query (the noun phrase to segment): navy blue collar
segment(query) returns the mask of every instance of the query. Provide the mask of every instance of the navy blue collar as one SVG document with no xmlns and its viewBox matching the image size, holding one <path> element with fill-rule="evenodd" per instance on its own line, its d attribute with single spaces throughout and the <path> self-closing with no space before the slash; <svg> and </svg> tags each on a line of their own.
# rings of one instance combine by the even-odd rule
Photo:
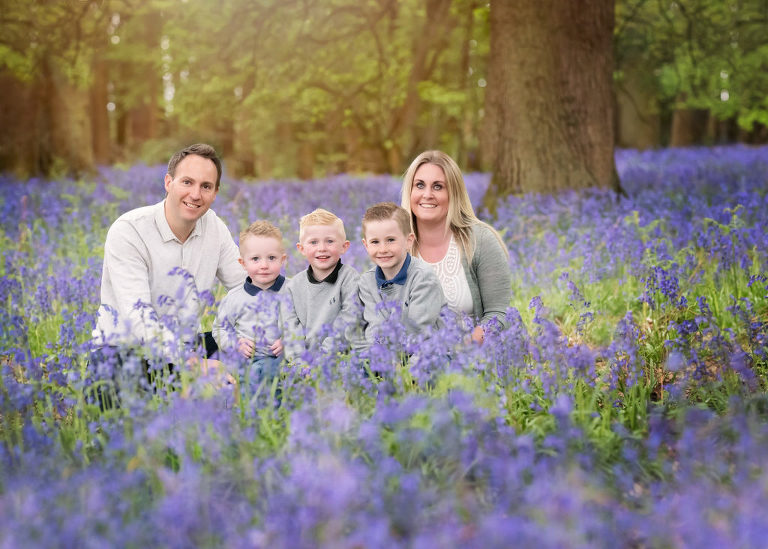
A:
<svg viewBox="0 0 768 549">
<path fill-rule="evenodd" d="M 250 276 L 247 276 L 244 285 L 244 289 L 249 295 L 254 296 L 263 290 L 261 288 L 253 284 Z M 278 292 L 281 288 L 286 278 L 281 274 L 275 280 L 272 286 L 267 289 L 267 291 Z"/>
<path fill-rule="evenodd" d="M 319 284 L 323 282 L 327 282 L 331 284 L 335 284 L 337 280 L 339 272 L 342 266 L 340 259 L 336 265 L 332 272 L 322 280 L 317 280 L 314 275 L 311 264 L 307 270 L 307 276 L 310 283 L 315 284 Z"/>
<path fill-rule="evenodd" d="M 393 284 L 405 285 L 407 278 L 407 273 L 411 260 L 411 255 L 407 252 L 405 260 L 400 270 L 395 277 L 390 280 L 386 280 L 383 272 L 381 268 L 377 266 L 375 270 L 375 276 L 377 285 L 380 289 Z"/>
</svg>

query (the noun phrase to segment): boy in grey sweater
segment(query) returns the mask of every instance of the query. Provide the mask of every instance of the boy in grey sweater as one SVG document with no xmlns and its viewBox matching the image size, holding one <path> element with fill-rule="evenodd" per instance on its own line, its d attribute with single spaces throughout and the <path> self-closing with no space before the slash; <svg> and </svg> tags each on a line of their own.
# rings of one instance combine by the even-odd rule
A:
<svg viewBox="0 0 768 549">
<path fill-rule="evenodd" d="M 370 347 L 387 327 L 386 322 L 390 313 L 386 307 L 379 306 L 383 302 L 394 302 L 401 306 L 401 319 L 408 333 L 419 333 L 438 324 L 440 312 L 446 301 L 439 280 L 430 266 L 419 259 L 411 256 L 408 252 L 415 238 L 410 226 L 409 214 L 401 207 L 391 202 L 385 202 L 369 207 L 363 218 L 363 243 L 369 256 L 376 266 L 360 275 L 358 295 L 363 307 L 364 341 L 360 345 L 362 349 Z"/>
<path fill-rule="evenodd" d="M 226 352 L 237 351 L 242 357 L 253 360 L 249 382 L 251 386 L 266 378 L 268 385 L 278 373 L 283 351 L 281 336 L 282 329 L 281 306 L 281 294 L 286 294 L 285 278 L 280 272 L 286 260 L 286 255 L 280 230 L 267 221 L 256 221 L 240 234 L 240 263 L 248 274 L 243 285 L 231 289 L 220 302 L 212 334 L 220 349 Z"/>
<path fill-rule="evenodd" d="M 342 263 L 340 257 L 349 249 L 350 243 L 346 238 L 343 222 L 339 217 L 324 209 L 317 209 L 300 219 L 298 250 L 309 262 L 307 270 L 293 277 L 288 285 L 288 292 L 291 297 L 285 312 L 285 336 L 286 356 L 290 359 L 298 357 L 303 350 L 319 344 L 325 351 L 344 350 L 348 347 L 348 334 L 359 325 L 359 307 L 357 301 L 357 289 L 359 274 L 355 269 Z"/>
</svg>

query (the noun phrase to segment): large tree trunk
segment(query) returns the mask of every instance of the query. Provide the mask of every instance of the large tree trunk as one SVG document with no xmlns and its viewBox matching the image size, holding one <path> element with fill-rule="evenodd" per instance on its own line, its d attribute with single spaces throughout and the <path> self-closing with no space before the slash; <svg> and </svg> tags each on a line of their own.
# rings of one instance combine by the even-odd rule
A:
<svg viewBox="0 0 768 549">
<path fill-rule="evenodd" d="M 707 133 L 708 111 L 703 109 L 678 108 L 673 112 L 670 140 L 670 146 L 675 147 L 680 147 L 703 144 L 707 141 Z"/>
<path fill-rule="evenodd" d="M 561 190 L 597 186 L 619 189 L 613 154 L 614 141 L 612 84 L 614 0 L 596 0 L 588 3 L 569 0 L 492 0 L 490 9 L 491 45 L 488 73 L 489 87 L 486 99 L 486 116 L 491 124 L 490 147 L 495 154 L 493 179 L 486 195 L 486 205 L 493 209 L 497 197 L 520 192 L 556 192 Z"/>
<path fill-rule="evenodd" d="M 660 107 L 653 81 L 653 75 L 640 69 L 642 61 L 637 58 L 631 58 L 624 61 L 622 71 L 623 77 L 617 86 L 616 92 L 617 146 L 625 148 L 647 149 L 661 146 L 661 132 Z"/>
</svg>

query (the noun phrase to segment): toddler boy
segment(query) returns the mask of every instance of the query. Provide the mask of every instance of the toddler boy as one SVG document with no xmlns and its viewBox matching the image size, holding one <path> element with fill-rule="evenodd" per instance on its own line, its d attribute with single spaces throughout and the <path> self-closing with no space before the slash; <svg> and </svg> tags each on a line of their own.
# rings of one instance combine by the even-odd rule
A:
<svg viewBox="0 0 768 549">
<path fill-rule="evenodd" d="M 227 351 L 235 350 L 245 358 L 253 358 L 253 373 L 257 378 L 264 377 L 268 382 L 278 374 L 283 346 L 281 339 L 281 316 L 280 293 L 285 294 L 285 278 L 280 272 L 287 258 L 280 230 L 267 221 L 256 221 L 241 233 L 239 245 L 240 255 L 239 261 L 248 275 L 243 285 L 231 289 L 221 301 L 212 333 L 220 349 Z"/>
<path fill-rule="evenodd" d="M 339 336 L 344 347 L 348 344 L 345 332 L 355 328 L 359 321 L 357 298 L 357 286 L 359 274 L 353 267 L 342 264 L 340 257 L 348 250 L 350 243 L 346 237 L 343 220 L 325 209 L 317 209 L 301 218 L 299 229 L 299 241 L 296 245 L 298 250 L 308 260 L 307 270 L 293 277 L 288 285 L 291 301 L 285 313 L 286 351 L 288 358 L 295 358 L 305 349 L 315 344 L 320 344 L 324 350 L 331 350 L 334 345 L 333 335 Z"/>
<path fill-rule="evenodd" d="M 392 202 L 383 202 L 368 208 L 363 218 L 363 244 L 369 256 L 376 266 L 360 275 L 359 298 L 362 303 L 365 337 L 363 348 L 370 347 L 379 332 L 386 329 L 387 310 L 378 305 L 384 302 L 395 302 L 401 306 L 402 321 L 409 333 L 419 333 L 430 327 L 437 326 L 441 309 L 446 302 L 440 283 L 431 266 L 419 259 L 411 256 L 408 251 L 416 238 L 410 227 L 409 214 L 401 207 Z"/>
</svg>

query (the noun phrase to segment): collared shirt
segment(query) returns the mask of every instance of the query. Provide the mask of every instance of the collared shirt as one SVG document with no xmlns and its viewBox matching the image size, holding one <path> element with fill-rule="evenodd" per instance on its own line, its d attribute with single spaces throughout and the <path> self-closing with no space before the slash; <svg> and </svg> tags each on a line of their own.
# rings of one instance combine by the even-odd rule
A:
<svg viewBox="0 0 768 549">
<path fill-rule="evenodd" d="M 410 253 L 407 253 L 403 264 L 397 275 L 390 280 L 386 279 L 382 269 L 378 265 L 375 269 L 375 277 L 378 288 L 380 289 L 393 284 L 404 285 L 407 279 L 408 271 L 411 261 L 411 257 Z"/>
<path fill-rule="evenodd" d="M 230 290 L 220 303 L 212 330 L 212 335 L 222 351 L 231 352 L 237 349 L 238 338 L 244 338 L 254 342 L 254 357 L 265 357 L 272 356 L 271 347 L 277 339 L 282 338 L 282 314 L 283 302 L 288 298 L 284 275 L 278 275 L 273 284 L 265 290 L 253 284 L 251 278 L 247 277 L 243 285 Z"/>
<path fill-rule="evenodd" d="M 164 202 L 132 210 L 119 217 L 109 229 L 105 243 L 101 290 L 101 305 L 93 335 L 97 342 L 112 344 L 139 344 L 160 338 L 167 344 L 180 338 L 191 341 L 199 330 L 199 316 L 204 306 L 200 293 L 212 290 L 217 279 L 228 289 L 242 285 L 246 274 L 238 261 L 239 253 L 227 226 L 209 209 L 197 222 L 190 236 L 182 243 L 173 233 L 165 216 Z"/>
<path fill-rule="evenodd" d="M 332 272 L 325 278 L 321 280 L 316 279 L 313 272 L 311 265 L 307 267 L 307 277 L 310 283 L 315 284 L 319 284 L 323 282 L 326 282 L 331 284 L 335 284 L 337 280 L 339 272 L 342 266 L 341 260 L 339 260 L 336 265 Z"/>
<path fill-rule="evenodd" d="M 254 296 L 263 291 L 260 287 L 253 284 L 251 277 L 247 276 L 243 286 L 243 288 L 248 295 Z M 270 287 L 266 289 L 266 291 L 279 292 L 283 285 L 285 281 L 285 277 L 281 274 L 278 276 Z"/>
</svg>

